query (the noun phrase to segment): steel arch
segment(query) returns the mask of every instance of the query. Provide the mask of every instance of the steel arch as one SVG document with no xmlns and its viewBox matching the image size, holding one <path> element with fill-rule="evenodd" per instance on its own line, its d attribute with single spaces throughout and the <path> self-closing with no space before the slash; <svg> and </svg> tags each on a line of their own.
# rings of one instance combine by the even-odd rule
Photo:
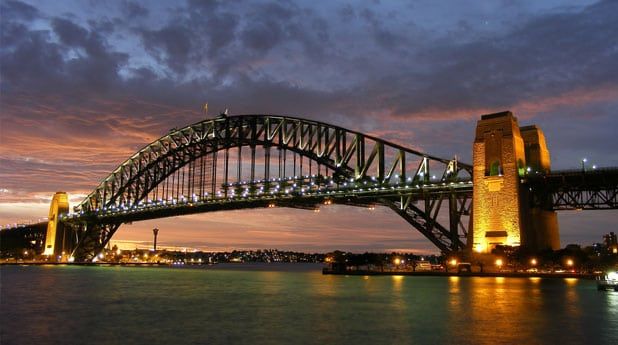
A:
<svg viewBox="0 0 618 345">
<path fill-rule="evenodd" d="M 147 145 L 124 162 L 102 181 L 97 188 L 75 207 L 75 211 L 90 211 L 97 208 L 110 206 L 115 203 L 136 203 L 149 191 L 166 177 L 192 160 L 205 154 L 239 146 L 268 146 L 293 151 L 324 165 L 344 177 L 353 177 L 357 180 L 367 178 L 371 167 L 375 168 L 377 181 L 389 182 L 395 174 L 395 169 L 399 166 L 398 178 L 402 180 L 411 175 L 417 180 L 424 179 L 429 181 L 429 162 L 435 162 L 444 166 L 442 179 L 456 178 L 460 171 L 464 170 L 471 175 L 471 166 L 454 161 L 433 156 L 364 134 L 320 122 L 285 116 L 261 115 L 242 115 L 230 117 L 220 117 L 200 122 L 172 132 Z M 420 166 L 412 171 L 406 166 L 404 154 L 414 155 L 422 160 Z M 391 162 L 390 168 L 385 167 L 386 158 L 384 154 L 386 148 L 392 148 L 399 154 Z M 373 141 L 374 145 L 368 157 L 365 153 L 367 141 Z M 350 165 L 350 161 L 354 155 L 356 159 Z"/>
<path fill-rule="evenodd" d="M 121 164 L 98 185 L 96 189 L 74 208 L 75 212 L 84 214 L 81 229 L 76 231 L 78 237 L 77 258 L 88 260 L 108 242 L 121 223 L 103 223 L 92 213 L 101 209 L 130 207 L 143 201 L 154 188 L 188 164 L 208 155 L 225 150 L 225 182 L 227 183 L 228 149 L 233 148 L 251 147 L 251 176 L 253 180 L 255 165 L 255 147 L 264 147 L 266 159 L 270 159 L 270 147 L 289 151 L 325 167 L 334 179 L 360 181 L 371 180 L 381 184 L 388 184 L 409 181 L 416 183 L 430 182 L 431 176 L 430 168 L 440 171 L 440 181 L 456 181 L 462 172 L 471 176 L 471 166 L 419 152 L 369 135 L 325 123 L 288 116 L 266 115 L 240 115 L 236 116 L 221 116 L 176 129 L 147 145 Z M 392 199 L 381 199 L 380 203 L 390 207 L 427 237 L 443 251 L 463 249 L 464 243 L 452 233 L 454 227 L 451 223 L 450 233 L 427 212 L 438 211 L 433 207 L 429 210 L 423 211 L 409 203 Z M 263 178 L 270 179 L 269 170 L 265 169 Z M 410 219 L 424 219 L 429 221 L 417 222 Z M 238 152 L 240 162 L 241 148 Z M 213 164 L 217 168 L 216 160 Z"/>
</svg>

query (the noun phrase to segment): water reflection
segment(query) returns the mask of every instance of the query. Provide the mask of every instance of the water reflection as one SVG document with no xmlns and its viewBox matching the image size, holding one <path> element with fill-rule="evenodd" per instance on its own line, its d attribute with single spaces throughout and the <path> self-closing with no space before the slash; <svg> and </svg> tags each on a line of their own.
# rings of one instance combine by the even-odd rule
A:
<svg viewBox="0 0 618 345">
<path fill-rule="evenodd" d="M 618 292 L 597 292 L 593 281 L 526 278 L 363 276 L 324 276 L 319 272 L 290 273 L 286 272 L 217 271 L 95 268 L 87 267 L 76 269 L 58 267 L 48 270 L 37 268 L 1 267 L 3 278 L 0 319 L 4 340 L 11 344 L 25 334 L 32 339 L 47 339 L 51 343 L 79 343 L 87 337 L 94 344 L 121 343 L 126 345 L 147 343 L 158 344 L 191 343 L 225 344 L 230 343 L 279 343 L 366 344 L 387 343 L 456 344 L 618 343 Z"/>
<path fill-rule="evenodd" d="M 528 277 L 529 281 L 535 284 L 539 284 L 540 283 L 542 278 L 538 277 Z"/>
<path fill-rule="evenodd" d="M 396 275 L 395 276 L 391 276 L 393 283 L 393 288 L 395 292 L 401 292 L 401 289 L 403 284 L 404 276 Z"/>
<path fill-rule="evenodd" d="M 480 344 L 513 343 L 521 342 L 521 339 L 534 340 L 534 334 L 538 329 L 538 325 L 533 311 L 539 308 L 539 300 L 531 297 L 535 290 L 530 288 L 530 282 L 525 279 L 508 279 L 503 277 L 487 278 L 473 277 L 460 280 L 449 280 L 450 292 L 451 291 L 449 316 L 450 322 L 454 327 L 453 331 L 455 339 L 469 339 L 470 343 Z"/>
</svg>

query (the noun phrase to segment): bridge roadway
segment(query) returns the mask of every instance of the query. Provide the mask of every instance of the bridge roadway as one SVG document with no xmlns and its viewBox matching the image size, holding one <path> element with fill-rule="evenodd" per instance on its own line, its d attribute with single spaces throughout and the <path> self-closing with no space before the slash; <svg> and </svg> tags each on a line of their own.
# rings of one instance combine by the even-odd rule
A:
<svg viewBox="0 0 618 345">
<path fill-rule="evenodd" d="M 306 176 L 302 178 L 274 179 L 255 183 L 234 183 L 226 186 L 233 190 L 227 197 L 223 195 L 185 198 L 170 200 L 151 200 L 134 205 L 96 209 L 90 212 L 82 211 L 59 216 L 58 222 L 73 227 L 78 227 L 82 224 L 92 223 L 113 225 L 145 220 L 209 212 L 242 209 L 284 207 L 318 211 L 321 206 L 336 204 L 361 207 L 372 209 L 377 205 L 389 207 L 421 232 L 427 231 L 427 236 L 437 245 L 447 250 L 452 241 L 457 241 L 459 246 L 463 245 L 462 238 L 454 238 L 448 230 L 439 225 L 436 219 L 443 202 L 457 198 L 460 210 L 468 213 L 472 192 L 472 182 L 468 180 L 455 182 L 411 183 L 386 185 L 371 181 L 348 181 L 338 184 L 331 181 L 325 184 L 321 181 L 317 182 L 314 177 Z M 44 238 L 47 222 L 34 223 L 2 230 L 3 234 L 27 231 L 29 240 Z M 427 217 L 421 217 L 416 213 L 405 210 L 420 202 L 425 205 L 419 207 L 434 212 L 426 212 Z M 456 228 L 465 226 L 458 217 L 454 222 Z M 269 190 L 262 189 L 269 184 Z"/>
<path fill-rule="evenodd" d="M 341 184 L 336 188 L 325 188 L 303 192 L 298 191 L 292 192 L 282 190 L 253 195 L 239 194 L 227 197 L 207 197 L 169 202 L 161 200 L 142 203 L 128 207 L 100 210 L 89 213 L 72 213 L 61 217 L 61 222 L 77 223 L 85 219 L 98 219 L 104 222 L 129 222 L 166 217 L 224 210 L 272 207 L 282 207 L 314 209 L 328 200 L 332 203 L 363 206 L 374 204 L 381 204 L 380 199 L 391 199 L 406 196 L 416 196 L 418 201 L 429 195 L 437 195 L 454 191 L 471 195 L 473 186 L 471 180 L 463 180 L 458 182 L 422 184 L 410 184 L 382 186 L 376 183 L 372 185 L 350 183 L 345 185 Z M 556 171 L 543 175 L 529 175 L 525 182 L 533 192 L 532 204 L 554 210 L 585 210 L 618 209 L 618 168 L 598 168 L 585 171 L 581 169 Z M 42 229 L 46 227 L 47 221 L 26 224 L 14 224 L 0 227 L 4 231 L 28 227 Z M 252 188 L 252 183 L 229 184 L 236 189 Z M 299 181 L 289 177 L 282 182 Z M 303 181 L 305 185 L 311 186 L 311 179 Z M 283 179 L 272 179 L 273 184 Z"/>
<path fill-rule="evenodd" d="M 472 189 L 472 181 L 444 182 L 425 184 L 410 184 L 385 186 L 377 183 L 371 184 L 356 183 L 352 182 L 332 187 L 310 189 L 314 183 L 305 181 L 307 186 L 307 190 L 292 191 L 280 188 L 274 188 L 270 191 L 262 192 L 258 191 L 241 193 L 235 193 L 227 197 L 221 196 L 213 198 L 208 197 L 200 198 L 196 196 L 189 198 L 167 202 L 162 200 L 148 202 L 127 207 L 99 210 L 87 213 L 74 213 L 63 216 L 60 221 L 67 223 L 78 223 L 85 220 L 106 223 L 124 223 L 143 220 L 215 211 L 271 207 L 282 207 L 318 210 L 320 205 L 341 204 L 366 207 L 379 204 L 388 206 L 386 200 L 402 203 L 436 199 L 454 192 L 463 196 L 471 197 Z M 232 186 L 243 191 L 255 186 L 251 184 L 235 184 Z M 279 179 L 273 179 L 273 183 L 281 182 Z M 405 198 L 412 198 L 409 202 Z"/>
<path fill-rule="evenodd" d="M 240 193 L 229 196 L 206 197 L 168 202 L 160 200 L 142 203 L 128 207 L 100 210 L 88 213 L 71 213 L 60 217 L 59 222 L 76 225 L 82 222 L 125 223 L 160 218 L 219 211 L 258 208 L 280 207 L 317 210 L 323 205 L 337 204 L 372 208 L 377 205 L 391 207 L 396 204 L 401 208 L 407 202 L 418 202 L 426 199 L 439 198 L 454 192 L 464 198 L 471 199 L 473 185 L 468 179 L 457 182 L 422 184 L 409 184 L 384 186 L 374 183 L 369 185 L 354 183 L 341 184 L 335 188 L 321 188 L 293 191 L 273 187 L 272 192 L 256 193 L 252 195 Z M 601 168 L 592 170 L 563 170 L 544 175 L 529 175 L 524 182 L 533 192 L 531 201 L 533 205 L 559 211 L 568 210 L 585 210 L 618 209 L 618 168 Z M 16 240 L 20 242 L 39 241 L 44 238 L 47 225 L 47 221 L 28 224 L 14 224 L 0 228 L 5 247 Z M 310 187 L 313 179 L 272 179 L 272 183 L 296 183 Z M 245 190 L 253 188 L 259 192 L 260 185 L 245 183 L 237 183 L 228 185 L 235 190 Z"/>
</svg>

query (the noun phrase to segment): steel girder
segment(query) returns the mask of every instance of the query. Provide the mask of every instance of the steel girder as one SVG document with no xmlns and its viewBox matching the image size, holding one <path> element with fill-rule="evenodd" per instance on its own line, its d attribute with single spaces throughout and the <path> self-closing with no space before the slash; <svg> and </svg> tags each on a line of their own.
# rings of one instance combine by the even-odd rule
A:
<svg viewBox="0 0 618 345">
<path fill-rule="evenodd" d="M 238 148 L 238 162 L 242 160 L 241 147 L 251 147 L 251 177 L 255 178 L 255 147 L 264 148 L 264 180 L 268 181 L 272 175 L 269 170 L 271 165 L 270 148 L 288 151 L 314 162 L 330 171 L 330 177 L 338 183 L 345 181 L 369 181 L 383 185 L 404 183 L 423 184 L 437 181 L 448 182 L 458 181 L 463 175 L 471 176 L 471 166 L 426 154 L 361 133 L 319 122 L 285 116 L 263 115 L 243 115 L 238 116 L 221 116 L 175 130 L 147 145 L 124 162 L 102 181 L 96 189 L 74 208 L 75 212 L 86 220 L 77 232 L 79 237 L 78 247 L 74 253 L 76 259 L 89 260 L 104 247 L 119 226 L 118 222 L 108 223 L 96 214 L 100 211 L 110 209 L 128 209 L 144 201 L 152 191 L 179 171 L 208 155 L 212 155 L 212 184 L 216 183 L 217 168 L 225 164 L 225 197 L 228 193 L 228 176 L 229 148 Z M 438 222 L 436 216 L 441 204 L 441 198 L 424 210 L 409 205 L 398 213 L 418 229 L 443 251 L 463 248 L 463 243 L 451 230 L 459 222 L 451 216 L 449 231 Z M 225 152 L 224 158 L 217 160 L 217 152 Z M 174 182 L 185 191 L 178 177 Z M 203 176 L 205 172 L 203 164 L 198 169 Z M 427 221 L 409 221 L 420 217 Z M 439 173 L 433 180 L 432 171 Z M 237 177 L 241 176 L 239 162 Z M 212 193 L 210 198 L 218 197 Z M 279 177 L 282 170 L 279 166 Z M 186 180 L 183 174 L 182 183 Z"/>
<path fill-rule="evenodd" d="M 289 117 L 265 115 L 241 115 L 243 116 L 223 117 L 204 121 L 173 131 L 148 145 L 125 161 L 100 183 L 98 187 L 75 208 L 76 211 L 91 211 L 98 208 L 124 204 L 133 204 L 143 199 L 148 192 L 173 172 L 199 157 L 228 148 L 242 146 L 254 146 L 274 147 L 292 151 L 322 164 L 341 176 L 352 177 L 356 180 L 364 179 L 374 170 L 373 176 L 379 181 L 387 183 L 396 177 L 402 182 L 411 177 L 416 181 L 430 181 L 430 165 L 442 167 L 441 176 L 442 180 L 450 180 L 457 179 L 459 173 L 464 170 L 471 174 L 471 166 L 429 155 L 363 134 L 323 123 Z M 405 163 L 412 155 L 419 164 L 415 167 Z M 386 156 L 388 149 L 394 154 Z"/>
<path fill-rule="evenodd" d="M 398 199 L 381 199 L 381 204 L 390 208 L 420 232 L 444 253 L 461 251 L 466 248 L 467 229 L 469 225 L 464 222 L 464 216 L 470 216 L 471 209 L 472 193 L 470 192 L 452 190 L 444 193 L 428 193 L 419 198 L 419 195 L 403 195 Z M 448 217 L 448 228 L 444 226 L 439 217 Z"/>
<path fill-rule="evenodd" d="M 529 188 L 531 205 L 551 210 L 581 210 L 618 209 L 618 169 L 612 168 L 601 168 L 592 170 L 579 170 L 557 171 L 544 175 L 532 176 L 526 181 Z"/>
</svg>

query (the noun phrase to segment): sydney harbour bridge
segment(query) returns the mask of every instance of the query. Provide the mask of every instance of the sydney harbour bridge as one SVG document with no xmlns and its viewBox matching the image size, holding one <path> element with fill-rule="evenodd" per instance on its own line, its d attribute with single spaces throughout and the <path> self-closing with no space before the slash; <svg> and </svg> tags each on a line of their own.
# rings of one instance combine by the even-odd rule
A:
<svg viewBox="0 0 618 345">
<path fill-rule="evenodd" d="M 36 242 L 36 250 L 54 257 L 64 255 L 68 261 L 89 262 L 96 258 L 122 224 L 151 219 L 199 213 L 239 209 L 283 207 L 316 210 L 322 205 L 339 204 L 371 208 L 385 205 L 445 253 L 463 251 L 472 247 L 472 205 L 476 183 L 473 177 L 476 165 L 460 162 L 455 159 L 434 156 L 369 135 L 324 123 L 295 117 L 271 115 L 220 115 L 170 132 L 139 150 L 118 166 L 79 204 L 69 210 L 67 194 L 57 193 L 54 197 L 48 220 L 40 223 L 24 225 L 15 224 L 0 230 L 4 243 Z M 606 168 L 557 171 L 541 169 L 531 163 L 518 169 L 517 184 L 525 193 L 518 192 L 518 202 L 530 209 L 536 208 L 548 211 L 580 209 L 617 209 L 618 169 Z M 486 178 L 508 176 L 508 163 L 505 159 L 504 166 L 489 166 Z M 500 118 L 513 115 L 507 112 L 487 116 L 487 121 L 493 121 L 491 116 Z M 498 231 L 487 231 L 487 236 L 508 236 Z"/>
</svg>

